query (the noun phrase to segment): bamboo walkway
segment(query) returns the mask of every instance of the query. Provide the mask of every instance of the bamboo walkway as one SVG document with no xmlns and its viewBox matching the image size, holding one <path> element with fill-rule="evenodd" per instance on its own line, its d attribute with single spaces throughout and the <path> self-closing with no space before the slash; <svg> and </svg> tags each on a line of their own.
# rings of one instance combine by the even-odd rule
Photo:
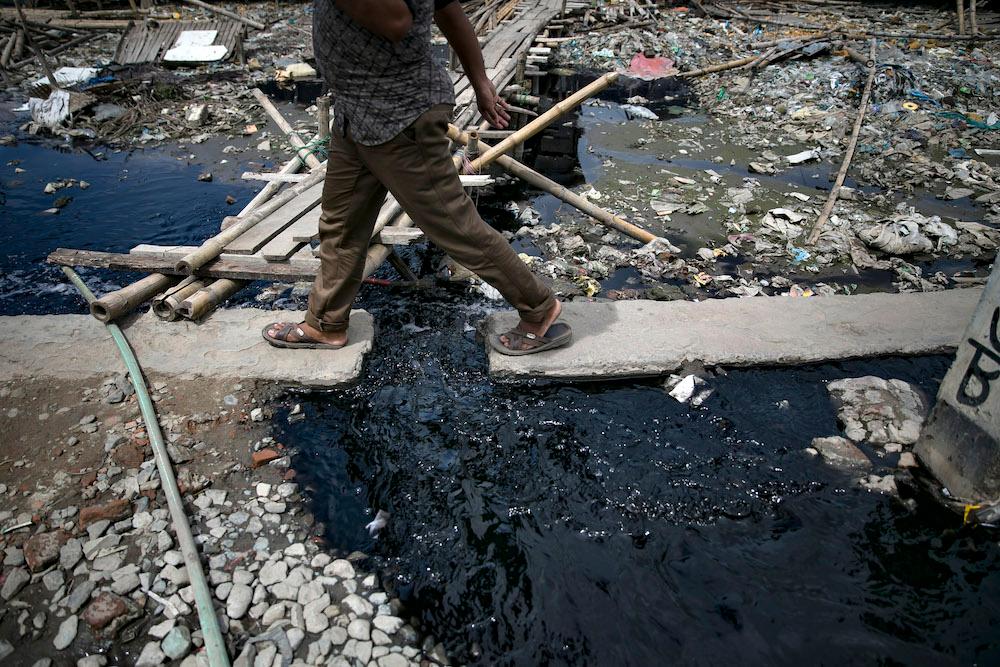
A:
<svg viewBox="0 0 1000 667">
<path fill-rule="evenodd" d="M 320 181 L 280 207 L 247 231 L 225 245 L 222 256 L 216 262 L 215 270 L 199 271 L 198 275 L 238 279 L 310 279 L 318 269 L 318 260 L 314 258 L 311 243 L 317 238 L 322 185 Z M 521 0 L 506 19 L 486 35 L 483 44 L 483 53 L 488 74 L 499 91 L 514 79 L 518 61 L 532 46 L 536 37 L 561 10 L 562 0 Z M 369 250 L 365 276 L 371 275 L 389 256 L 394 245 L 407 245 L 422 238 L 422 232 L 412 228 L 412 222 L 389 195 L 380 213 Z M 191 251 L 190 247 L 153 246 L 144 244 L 131 249 L 128 258 L 104 256 L 102 265 L 132 266 L 137 269 L 173 273 L 170 266 Z M 480 119 L 474 93 L 466 76 L 451 70 L 456 96 L 456 126 L 466 127 Z M 77 262 L 86 261 L 86 255 L 73 251 L 62 251 L 67 261 L 72 254 Z M 486 185 L 489 179 L 466 179 L 467 187 Z M 302 178 L 288 177 L 289 186 Z"/>
</svg>

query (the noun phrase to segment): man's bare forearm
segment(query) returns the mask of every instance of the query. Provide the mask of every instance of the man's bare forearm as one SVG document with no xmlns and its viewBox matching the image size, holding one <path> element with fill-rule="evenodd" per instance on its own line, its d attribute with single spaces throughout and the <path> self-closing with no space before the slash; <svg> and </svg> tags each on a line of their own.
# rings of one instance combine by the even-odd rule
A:
<svg viewBox="0 0 1000 667">
<path fill-rule="evenodd" d="M 482 52 L 474 30 L 463 9 L 460 2 L 454 1 L 434 13 L 435 22 L 460 60 L 467 78 L 475 86 L 489 83 L 486 73 Z"/>
<path fill-rule="evenodd" d="M 413 16 L 404 0 L 333 0 L 336 7 L 347 14 L 351 19 L 366 29 L 393 42 L 401 41 L 407 34 L 412 26 Z"/>
</svg>

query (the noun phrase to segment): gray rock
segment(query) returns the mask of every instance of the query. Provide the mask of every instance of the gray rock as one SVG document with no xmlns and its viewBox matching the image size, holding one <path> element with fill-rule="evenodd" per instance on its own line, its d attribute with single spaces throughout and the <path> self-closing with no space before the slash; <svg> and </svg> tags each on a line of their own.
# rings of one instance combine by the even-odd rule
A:
<svg viewBox="0 0 1000 667">
<path fill-rule="evenodd" d="M 158 642 L 149 642 L 144 647 L 142 651 L 136 660 L 135 667 L 154 667 L 161 664 L 165 661 L 166 657 L 160 647 Z"/>
<path fill-rule="evenodd" d="M 0 639 L 0 660 L 4 659 L 13 654 L 15 650 L 13 645 L 9 641 Z"/>
<path fill-rule="evenodd" d="M 860 480 L 860 484 L 868 490 L 888 495 L 896 495 L 898 491 L 893 474 L 883 476 L 875 475 L 870 475 Z"/>
<path fill-rule="evenodd" d="M 852 442 L 844 437 L 834 436 L 836 437 L 817 438 L 812 441 L 811 446 L 820 453 L 826 462 L 837 467 L 863 469 L 871 466 L 871 460 Z"/>
<path fill-rule="evenodd" d="M 0 591 L 0 596 L 5 600 L 9 600 L 19 593 L 30 581 L 30 575 L 24 568 L 16 567 L 9 572 Z"/>
<path fill-rule="evenodd" d="M 264 503 L 264 510 L 269 513 L 280 514 L 286 512 L 286 504 L 283 502 L 273 502 L 269 501 Z"/>
<path fill-rule="evenodd" d="M 190 583 L 186 567 L 179 568 L 173 565 L 167 564 L 160 572 L 160 577 L 178 586 L 184 586 Z"/>
<path fill-rule="evenodd" d="M 254 580 L 254 575 L 245 569 L 238 569 L 233 572 L 233 579 L 234 584 L 238 584 L 251 585 Z"/>
<path fill-rule="evenodd" d="M 351 621 L 347 629 L 349 636 L 360 641 L 366 641 L 370 639 L 371 635 L 371 625 L 369 621 L 362 619 L 356 619 Z"/>
<path fill-rule="evenodd" d="M 54 647 L 60 651 L 66 649 L 73 641 L 76 637 L 77 633 L 79 619 L 75 614 L 65 619 L 60 625 L 53 643 Z"/>
<path fill-rule="evenodd" d="M 363 617 L 371 617 L 374 612 L 373 606 L 370 602 L 355 594 L 350 594 L 343 599 L 342 606 L 356 614 Z"/>
<path fill-rule="evenodd" d="M 136 589 L 140 586 L 140 580 L 138 574 L 131 573 L 113 581 L 111 587 L 112 591 L 119 595 L 126 595 Z"/>
<path fill-rule="evenodd" d="M 374 628 L 371 632 L 371 639 L 376 646 L 387 646 L 393 643 L 388 635 L 380 630 Z"/>
<path fill-rule="evenodd" d="M 172 660 L 177 660 L 185 656 L 189 652 L 191 645 L 191 634 L 187 627 L 179 625 L 171 630 L 164 638 L 161 643 L 160 647 L 164 654 Z"/>
<path fill-rule="evenodd" d="M 61 570 L 55 569 L 45 574 L 42 579 L 43 584 L 48 592 L 55 592 L 64 585 L 64 576 Z"/>
<path fill-rule="evenodd" d="M 399 653 L 390 653 L 378 659 L 378 667 L 409 667 L 409 661 Z"/>
<path fill-rule="evenodd" d="M 305 624 L 305 628 L 308 632 L 316 634 L 321 633 L 329 627 L 329 619 L 325 613 L 325 609 L 330 603 L 329 595 L 324 593 L 322 597 L 309 603 L 303 607 L 303 616 Z"/>
<path fill-rule="evenodd" d="M 106 519 L 95 521 L 95 522 L 87 526 L 88 535 L 91 540 L 95 540 L 103 535 L 111 525 L 111 521 Z"/>
<path fill-rule="evenodd" d="M 403 619 L 395 616 L 376 616 L 373 620 L 373 625 L 379 630 L 391 636 L 397 632 L 403 627 L 404 623 Z"/>
<path fill-rule="evenodd" d="M 94 582 L 89 580 L 85 580 L 76 585 L 76 586 L 66 599 L 65 604 L 68 609 L 73 613 L 77 613 L 89 600 L 96 586 Z"/>
<path fill-rule="evenodd" d="M 25 564 L 25 559 L 23 549 L 12 546 L 6 549 L 3 564 L 5 566 L 19 567 Z"/>
<path fill-rule="evenodd" d="M 79 563 L 83 556 L 83 548 L 81 540 L 77 538 L 70 538 L 62 547 L 60 550 L 59 562 L 60 566 L 63 570 L 70 571 Z"/>
<path fill-rule="evenodd" d="M 325 631 L 323 636 L 328 639 L 333 645 L 340 646 L 346 643 L 349 637 L 346 629 L 339 626 L 334 626 Z"/>
<path fill-rule="evenodd" d="M 105 667 L 107 664 L 107 657 L 97 654 L 82 658 L 76 662 L 76 667 Z"/>
<path fill-rule="evenodd" d="M 320 581 L 313 581 L 300 587 L 298 591 L 297 602 L 305 606 L 321 597 L 325 594 L 325 589 L 323 585 Z"/>
<path fill-rule="evenodd" d="M 169 619 L 150 627 L 148 633 L 152 637 L 162 640 L 176 625 L 176 620 Z"/>
<path fill-rule="evenodd" d="M 227 605 L 226 607 L 229 618 L 237 620 L 243 617 L 246 613 L 250 605 L 253 595 L 253 591 L 248 585 L 242 584 L 234 584 L 230 592 L 226 601 Z"/>
<path fill-rule="evenodd" d="M 270 561 L 262 567 L 258 575 L 260 583 L 266 586 L 271 586 L 284 580 L 288 574 L 288 570 L 287 566 L 284 562 L 280 561 Z"/>
<path fill-rule="evenodd" d="M 306 548 L 304 543 L 300 542 L 296 542 L 288 546 L 284 551 L 285 556 L 297 557 L 300 558 L 306 556 Z"/>
<path fill-rule="evenodd" d="M 32 667 L 51 667 L 53 663 L 51 658 L 42 658 L 33 663 Z"/>
<path fill-rule="evenodd" d="M 344 579 L 354 579 L 356 575 L 353 565 L 348 561 L 344 559 L 339 559 L 334 561 L 324 568 L 324 573 L 328 576 L 335 576 Z"/>
<path fill-rule="evenodd" d="M 371 658 L 373 646 L 371 642 L 352 639 L 348 641 L 343 650 L 344 657 L 351 658 L 355 658 L 363 664 L 367 664 Z"/>
</svg>

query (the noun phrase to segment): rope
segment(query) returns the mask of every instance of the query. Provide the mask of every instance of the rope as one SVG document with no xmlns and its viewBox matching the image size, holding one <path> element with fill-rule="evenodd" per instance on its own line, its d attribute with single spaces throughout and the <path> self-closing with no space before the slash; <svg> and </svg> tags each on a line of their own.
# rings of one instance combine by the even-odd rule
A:
<svg viewBox="0 0 1000 667">
<path fill-rule="evenodd" d="M 314 155 L 321 161 L 327 160 L 328 152 L 329 137 L 321 138 L 317 135 L 307 141 L 297 132 L 293 130 L 292 134 L 301 141 L 303 146 L 297 148 L 294 144 L 290 144 L 296 151 L 296 157 L 303 166 L 308 166 L 306 160 L 310 155 Z"/>
</svg>

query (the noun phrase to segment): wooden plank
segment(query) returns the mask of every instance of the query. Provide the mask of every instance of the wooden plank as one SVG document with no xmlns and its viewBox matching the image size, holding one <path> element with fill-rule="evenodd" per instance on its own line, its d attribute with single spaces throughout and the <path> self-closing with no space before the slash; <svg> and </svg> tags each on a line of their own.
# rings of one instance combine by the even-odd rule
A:
<svg viewBox="0 0 1000 667">
<path fill-rule="evenodd" d="M 311 241 L 314 236 L 318 235 L 318 225 L 321 212 L 320 207 L 316 207 L 301 217 L 262 247 L 256 254 L 270 261 L 285 261 L 300 248 L 302 244 Z"/>
<path fill-rule="evenodd" d="M 315 208 L 319 205 L 323 187 L 323 182 L 316 184 L 260 222 L 245 233 L 235 239 L 224 248 L 225 252 L 236 254 L 254 254 L 288 227 L 301 217 Z"/>
</svg>

